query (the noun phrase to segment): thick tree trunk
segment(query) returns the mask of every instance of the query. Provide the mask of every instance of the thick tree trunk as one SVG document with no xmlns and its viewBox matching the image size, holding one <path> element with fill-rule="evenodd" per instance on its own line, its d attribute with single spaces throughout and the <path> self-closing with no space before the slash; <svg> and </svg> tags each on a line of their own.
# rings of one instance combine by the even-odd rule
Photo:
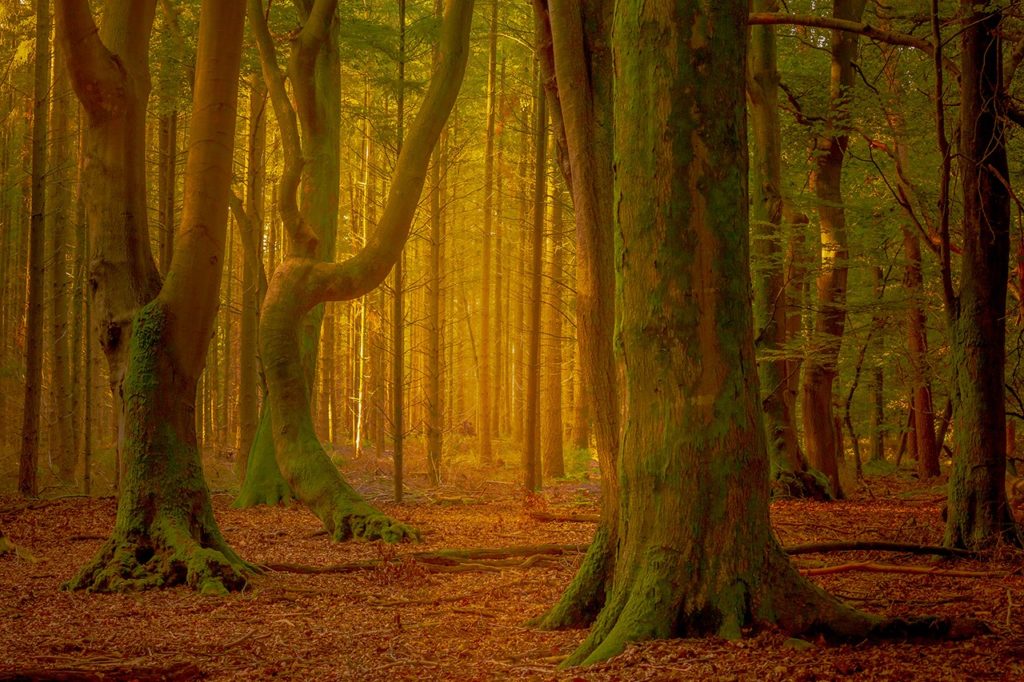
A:
<svg viewBox="0 0 1024 682">
<path fill-rule="evenodd" d="M 181 231 L 171 269 L 158 297 L 141 309 L 135 319 L 124 387 L 126 424 L 125 469 L 113 534 L 92 560 L 67 584 L 70 589 L 117 591 L 186 584 L 209 594 L 243 587 L 250 568 L 227 546 L 216 525 L 197 447 L 195 409 L 197 384 L 215 323 L 224 256 L 242 38 L 245 9 L 243 0 L 205 0 L 201 7 L 197 69 Z"/>
<path fill-rule="evenodd" d="M 952 348 L 955 455 L 949 482 L 948 512 L 945 542 L 948 546 L 976 548 L 1002 541 L 1020 545 L 1021 539 L 1005 494 L 1006 457 L 1004 383 L 1006 294 L 1009 264 L 1010 196 L 1006 183 L 1009 177 L 1002 103 L 1001 32 L 1002 11 L 977 0 L 961 0 L 964 27 L 961 33 L 961 116 L 960 147 L 963 206 L 963 245 L 961 286 L 952 321 Z"/>
<path fill-rule="evenodd" d="M 35 35 L 34 94 L 31 158 L 31 215 L 30 222 L 27 312 L 25 338 L 25 374 L 21 448 L 19 466 L 18 490 L 24 496 L 35 496 L 38 491 L 37 476 L 42 385 L 44 290 L 45 237 L 44 233 L 46 210 L 46 169 L 51 56 L 49 3 L 45 0 L 35 0 Z"/>
<path fill-rule="evenodd" d="M 754 139 L 752 190 L 752 213 L 754 236 L 753 248 L 760 267 L 754 272 L 755 318 L 758 332 L 757 348 L 769 358 L 758 363 L 767 430 L 772 480 L 788 496 L 827 498 L 827 489 L 810 469 L 800 446 L 795 423 L 794 404 L 786 397 L 789 386 L 789 362 L 782 354 L 787 342 L 788 299 L 782 254 L 784 202 L 781 191 L 781 128 L 778 97 L 779 74 L 777 68 L 775 30 L 769 26 L 753 26 L 750 31 L 751 47 L 748 57 L 747 88 Z M 752 11 L 778 12 L 778 0 L 753 0 Z"/>
<path fill-rule="evenodd" d="M 621 448 L 622 522 L 614 587 L 589 636 L 565 664 L 593 663 L 620 653 L 631 640 L 711 634 L 738 639 L 745 627 L 776 624 L 789 632 L 821 632 L 847 638 L 941 631 L 948 623 L 884 620 L 851 610 L 801 577 L 773 537 L 768 516 L 768 456 L 755 365 L 748 265 L 748 209 L 743 77 L 747 7 L 746 0 L 693 0 L 655 6 L 640 0 L 621 0 L 615 5 L 616 123 L 616 191 L 621 340 L 626 368 L 627 420 Z"/>
</svg>

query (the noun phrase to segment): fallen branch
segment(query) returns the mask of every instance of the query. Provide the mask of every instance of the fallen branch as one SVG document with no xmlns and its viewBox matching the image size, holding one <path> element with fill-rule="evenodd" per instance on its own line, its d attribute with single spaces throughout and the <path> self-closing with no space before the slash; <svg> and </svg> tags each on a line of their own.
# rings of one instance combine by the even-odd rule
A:
<svg viewBox="0 0 1024 682">
<path fill-rule="evenodd" d="M 975 554 L 967 550 L 950 548 L 939 546 L 876 541 L 841 541 L 833 542 L 809 543 L 784 547 L 785 552 L 790 555 L 851 551 L 878 551 L 908 553 L 919 555 L 932 555 L 950 557 L 973 558 Z"/>
<path fill-rule="evenodd" d="M 578 514 L 574 513 L 562 514 L 536 511 L 538 512 L 531 512 L 527 515 L 534 520 L 545 522 L 565 522 L 588 523 L 597 523 L 600 519 L 599 515 L 593 514 Z"/>
<path fill-rule="evenodd" d="M 64 682 L 89 682 L 118 679 L 128 679 L 143 682 L 190 680 L 198 679 L 203 676 L 202 670 L 192 663 L 175 663 L 167 666 L 141 667 L 99 665 L 94 667 L 45 668 L 19 670 L 0 672 L 0 682 L 14 681 L 25 682 L 43 681 Z"/>
<path fill-rule="evenodd" d="M 418 552 L 407 555 L 417 561 L 431 564 L 458 563 L 475 560 L 499 560 L 514 557 L 531 557 L 539 555 L 554 556 L 583 553 L 587 551 L 589 545 L 542 544 L 538 545 L 518 546 L 498 548 L 476 548 L 456 550 L 442 550 Z"/>
<path fill-rule="evenodd" d="M 996 577 L 1006 575 L 997 571 L 973 571 L 942 569 L 922 566 L 906 566 L 865 562 L 857 562 L 828 567 L 800 569 L 801 573 L 806 576 L 827 575 L 849 572 L 866 572 L 929 575 L 948 577 L 969 577 L 973 578 Z"/>
</svg>

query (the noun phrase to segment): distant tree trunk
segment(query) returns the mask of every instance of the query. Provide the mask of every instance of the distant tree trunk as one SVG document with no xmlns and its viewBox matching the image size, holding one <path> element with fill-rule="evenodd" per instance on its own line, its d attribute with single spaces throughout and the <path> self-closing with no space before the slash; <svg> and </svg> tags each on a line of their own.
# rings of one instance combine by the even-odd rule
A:
<svg viewBox="0 0 1024 682">
<path fill-rule="evenodd" d="M 394 502 L 399 503 L 403 501 L 404 479 L 404 440 L 405 432 L 404 409 L 405 381 L 405 317 L 403 304 L 404 292 L 404 263 L 405 253 L 404 248 L 394 263 L 393 273 L 392 326 L 392 425 Z M 398 90 L 397 99 L 397 155 L 400 156 L 404 138 L 404 107 L 406 46 L 405 42 L 406 20 L 406 0 L 398 0 L 399 18 Z"/>
<path fill-rule="evenodd" d="M 481 332 L 479 360 L 479 417 L 477 418 L 481 464 L 489 465 L 493 462 L 491 408 L 492 394 L 491 345 L 491 267 L 492 251 L 494 167 L 497 73 L 498 0 L 491 0 L 491 6 L 488 45 L 487 112 L 484 160 L 484 179 L 481 290 Z"/>
<path fill-rule="evenodd" d="M 29 245 L 28 298 L 25 339 L 25 379 L 22 439 L 19 466 L 19 492 L 26 496 L 35 496 L 38 491 L 37 479 L 40 413 L 42 385 L 44 289 L 46 190 L 46 168 L 50 90 L 50 20 L 49 3 L 45 0 L 35 0 L 35 48 L 31 162 L 31 215 Z"/>
<path fill-rule="evenodd" d="M 547 168 L 546 158 L 547 130 L 546 98 L 543 88 L 543 82 L 538 73 L 535 103 L 534 188 L 533 217 L 531 236 L 529 316 L 527 338 L 528 343 L 526 377 L 526 407 L 523 456 L 524 486 L 526 490 L 535 491 L 541 489 L 540 414 L 540 355 L 544 233 Z"/>
<path fill-rule="evenodd" d="M 810 470 L 806 458 L 801 450 L 795 424 L 795 407 L 787 397 L 789 386 L 789 363 L 782 354 L 787 342 L 788 301 L 782 252 L 784 203 L 781 184 L 781 126 L 779 114 L 778 89 L 779 76 L 777 67 L 775 29 L 770 26 L 751 26 L 751 49 L 748 56 L 747 88 L 754 141 L 753 145 L 752 210 L 754 237 L 753 250 L 760 260 L 755 274 L 755 322 L 758 331 L 757 346 L 768 358 L 759 362 L 761 388 L 765 393 L 763 398 L 773 479 L 789 496 L 827 498 L 827 493 Z M 753 0 L 752 12 L 778 12 L 778 0 Z"/>
<path fill-rule="evenodd" d="M 1006 455 L 1004 382 L 1006 293 L 1009 265 L 1010 201 L 1002 93 L 1002 10 L 976 0 L 962 0 L 960 130 L 959 154 L 963 201 L 963 245 L 961 287 L 952 318 L 952 349 L 955 456 L 948 487 L 948 510 L 945 545 L 978 549 L 1001 541 L 1017 545 L 1022 542 L 1005 494 Z"/>
<path fill-rule="evenodd" d="M 512 435 L 514 443 L 524 445 L 526 403 L 525 399 L 526 383 L 526 363 L 525 352 L 526 330 L 526 268 L 527 252 L 526 245 L 530 236 L 527 228 L 530 185 L 528 177 L 529 145 L 530 131 L 524 124 L 520 137 L 518 170 L 519 188 L 518 232 L 516 266 L 516 290 L 514 317 L 512 333 L 514 349 L 513 376 L 512 380 L 513 400 Z M 525 113 L 525 118 L 529 118 L 528 109 Z"/>
<path fill-rule="evenodd" d="M 177 126 L 178 112 L 173 109 L 159 117 L 158 125 L 159 149 L 158 190 L 158 207 L 160 230 L 159 264 L 160 272 L 166 274 L 169 270 L 174 244 L 174 226 L 176 202 L 177 146 Z"/>
<path fill-rule="evenodd" d="M 504 162 L 503 147 L 505 122 L 503 100 L 499 100 L 495 107 L 501 110 L 501 121 L 497 122 L 495 136 L 496 156 L 494 182 L 494 218 L 495 224 L 494 247 L 494 280 L 493 313 L 494 317 L 493 334 L 491 424 L 492 438 L 499 438 L 501 434 L 501 420 L 502 404 L 506 395 L 503 384 L 504 371 L 503 338 L 506 322 L 503 316 L 503 291 L 504 287 L 503 272 L 506 268 L 504 248 Z M 502 58 L 497 89 L 503 98 L 505 90 L 506 61 Z"/>
<path fill-rule="evenodd" d="M 197 385 L 215 324 L 225 244 L 245 6 L 241 0 L 205 0 L 201 6 L 197 68 L 181 229 L 172 266 L 158 296 L 140 310 L 134 322 L 124 390 L 127 425 L 125 456 L 126 471 L 113 534 L 93 559 L 68 584 L 69 588 L 96 591 L 122 591 L 187 584 L 207 594 L 242 588 L 251 569 L 227 546 L 216 524 L 196 442 L 195 398 Z M 72 26 L 83 30 L 92 20 L 88 12 L 74 16 L 83 5 L 58 2 L 58 20 L 63 24 L 65 45 L 74 44 Z M 80 46 L 104 55 L 95 31 L 78 32 Z"/>
<path fill-rule="evenodd" d="M 882 363 L 884 355 L 884 333 L 886 321 L 881 311 L 884 304 L 882 300 L 884 293 L 883 271 L 879 265 L 871 269 L 876 298 L 878 302 L 878 311 L 873 314 L 872 325 L 874 336 L 871 342 L 873 362 L 874 366 L 871 373 L 871 386 L 872 404 L 869 461 L 882 461 L 885 457 L 885 428 L 884 373 Z"/>
<path fill-rule="evenodd" d="M 241 482 L 245 480 L 247 464 L 258 427 L 261 384 L 257 345 L 258 317 L 267 286 L 263 263 L 263 244 L 265 207 L 264 192 L 266 175 L 265 166 L 266 132 L 266 89 L 261 77 L 254 76 L 250 85 L 249 102 L 249 119 L 246 184 L 246 215 L 238 222 L 243 244 L 242 296 L 239 346 L 240 372 L 238 406 L 239 416 L 239 436 L 236 460 L 236 475 Z"/>
<path fill-rule="evenodd" d="M 591 435 L 590 428 L 590 393 L 584 389 L 585 381 L 582 353 L 580 349 L 579 333 L 577 337 L 575 353 L 575 361 L 573 371 L 573 406 L 572 439 L 573 448 L 580 450 L 589 448 Z M 580 259 L 577 255 L 577 264 Z M 580 322 L 577 321 L 577 329 Z"/>
<path fill-rule="evenodd" d="M 884 619 L 856 612 L 801 577 L 775 539 L 769 521 L 768 457 L 755 364 L 750 296 L 746 147 L 743 90 L 747 0 L 688 0 L 667 4 L 620 0 L 615 3 L 614 48 L 616 73 L 615 121 L 618 291 L 620 296 L 620 335 L 626 368 L 627 419 L 621 447 L 622 521 L 614 586 L 586 641 L 562 665 L 590 664 L 619 654 L 629 642 L 657 637 L 712 635 L 737 639 L 747 627 L 774 624 L 789 632 L 817 632 L 851 638 L 940 630 L 949 623 Z"/>
<path fill-rule="evenodd" d="M 82 463 L 82 491 L 86 496 L 91 494 L 92 418 L 91 388 L 92 384 L 92 343 L 88 332 L 91 327 L 90 307 L 87 300 L 85 279 L 87 268 L 89 248 L 81 181 L 84 159 L 81 142 L 83 138 L 80 125 L 76 137 L 78 151 L 75 206 L 75 253 L 72 280 L 72 305 L 73 315 L 71 351 L 72 363 L 72 381 L 73 451 Z"/>
<path fill-rule="evenodd" d="M 563 449 L 562 407 L 562 276 L 564 244 L 561 191 L 552 191 L 551 196 L 551 223 L 546 275 L 544 279 L 546 292 L 542 313 L 542 326 L 543 340 L 542 349 L 543 383 L 541 406 L 541 439 L 544 474 L 549 478 L 560 478 L 565 476 Z"/>
<path fill-rule="evenodd" d="M 428 478 L 432 486 L 439 486 L 443 443 L 443 428 L 442 363 L 441 334 L 442 266 L 441 250 L 442 244 L 441 171 L 443 144 L 437 144 L 432 154 L 430 194 L 430 242 L 429 271 L 427 289 L 428 309 L 427 386 L 427 458 Z M 443 16 L 442 0 L 435 0 L 434 6 L 435 16 Z M 440 60 L 440 52 L 435 48 L 433 58 L 435 69 Z"/>
<path fill-rule="evenodd" d="M 821 270 L 817 282 L 817 308 L 814 331 L 803 371 L 803 419 L 806 447 L 811 464 L 828 477 L 835 498 L 844 497 L 839 477 L 838 458 L 840 433 L 836 431 L 833 402 L 833 392 L 845 324 L 848 269 L 848 241 L 842 191 L 842 170 L 848 143 L 850 97 L 856 78 L 854 66 L 858 45 L 858 34 L 833 31 L 831 44 L 832 62 L 827 120 L 824 132 L 815 139 L 815 165 L 811 174 L 811 184 L 819 202 L 817 209 L 821 231 Z M 864 11 L 865 0 L 834 0 L 833 16 L 858 22 Z"/>
</svg>

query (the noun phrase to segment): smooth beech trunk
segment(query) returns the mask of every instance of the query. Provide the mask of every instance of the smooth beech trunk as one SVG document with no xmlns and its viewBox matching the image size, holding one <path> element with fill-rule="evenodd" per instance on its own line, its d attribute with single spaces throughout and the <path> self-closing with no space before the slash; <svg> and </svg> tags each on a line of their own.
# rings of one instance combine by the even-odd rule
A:
<svg viewBox="0 0 1024 682">
<path fill-rule="evenodd" d="M 389 195 L 375 233 L 361 250 L 343 263 L 323 262 L 315 256 L 317 237 L 296 206 L 295 197 L 302 157 L 285 152 L 286 160 L 298 164 L 288 167 L 279 189 L 281 212 L 293 249 L 274 272 L 262 311 L 259 343 L 268 385 L 277 462 L 292 492 L 318 516 L 333 539 L 356 537 L 397 541 L 416 535 L 411 528 L 390 519 L 368 504 L 342 477 L 324 451 L 313 429 L 307 378 L 303 369 L 300 324 L 307 312 L 327 301 L 355 300 L 378 287 L 401 255 L 426 177 L 429 160 L 459 91 L 468 55 L 468 40 L 473 0 L 448 0 L 442 29 L 440 59 L 415 120 L 407 136 L 393 174 Z M 264 22 L 252 22 L 264 60 L 264 72 L 286 145 L 297 145 L 299 129 L 289 106 L 281 71 L 269 68 L 270 35 Z M 317 2 L 296 42 L 298 51 L 292 60 L 292 71 L 302 65 L 302 55 L 322 40 L 323 14 L 333 15 L 335 2 Z M 250 0 L 250 7 L 259 8 L 259 0 Z M 293 89 L 304 80 L 292 78 Z"/>
<path fill-rule="evenodd" d="M 572 192 L 576 223 L 577 267 L 577 331 L 579 358 L 591 409 L 601 475 L 601 517 L 592 542 L 577 573 L 559 601 L 537 621 L 540 627 L 550 629 L 578 627 L 591 623 L 603 606 L 613 578 L 618 534 L 619 489 L 617 468 L 621 420 L 617 370 L 612 336 L 616 325 L 612 171 L 613 143 L 611 24 L 613 3 L 608 0 L 534 0 L 540 58 L 556 127 L 555 140 L 565 147 L 562 168 Z"/>
<path fill-rule="evenodd" d="M 196 391 L 215 324 L 225 245 L 245 7 L 243 0 L 204 0 L 201 7 L 196 79 L 181 228 L 170 270 L 160 293 L 135 316 L 123 388 L 126 423 L 124 446 L 125 473 L 122 481 L 114 532 L 97 554 L 67 585 L 69 589 L 120 591 L 185 584 L 209 594 L 243 587 L 251 569 L 225 543 L 214 518 L 196 438 Z M 70 22 L 78 3 L 58 3 L 58 21 Z M 94 32 L 86 32 L 86 41 L 98 41 Z M 92 21 L 86 6 L 82 20 Z"/>
</svg>

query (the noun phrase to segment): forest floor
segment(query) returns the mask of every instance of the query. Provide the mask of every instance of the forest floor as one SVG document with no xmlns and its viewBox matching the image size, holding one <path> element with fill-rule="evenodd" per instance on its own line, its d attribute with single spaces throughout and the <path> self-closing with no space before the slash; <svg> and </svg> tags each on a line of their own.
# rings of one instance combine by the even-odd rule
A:
<svg viewBox="0 0 1024 682">
<path fill-rule="evenodd" d="M 425 538 L 421 545 L 384 546 L 378 543 L 332 543 L 318 532 L 318 521 L 302 507 L 233 510 L 229 493 L 214 494 L 218 521 L 230 543 L 250 562 L 323 566 L 364 560 L 372 565 L 343 573 L 306 574 L 270 571 L 254 580 L 244 592 L 226 597 L 203 597 L 185 588 L 121 595 L 63 593 L 60 586 L 98 549 L 113 526 L 114 499 L 62 498 L 26 502 L 12 496 L 0 496 L 0 525 L 25 554 L 0 558 L 0 679 L 18 679 L 18 673 L 74 669 L 87 675 L 71 679 L 206 679 L 397 680 L 401 679 L 764 680 L 979 680 L 1024 679 L 1024 564 L 1021 553 L 1005 551 L 984 559 L 935 559 L 896 553 L 858 552 L 800 555 L 800 567 L 822 567 L 869 561 L 899 566 L 986 573 L 982 576 L 851 571 L 813 577 L 825 588 L 863 609 L 886 615 L 925 614 L 982 618 L 994 634 L 959 642 L 832 645 L 791 639 L 777 632 L 762 632 L 734 642 L 714 639 L 673 640 L 636 645 L 606 664 L 559 673 L 555 665 L 583 639 L 585 631 L 541 632 L 524 624 L 552 604 L 572 577 L 582 555 L 577 552 L 474 561 L 453 573 L 409 557 L 414 552 L 459 548 L 586 544 L 594 525 L 584 519 L 597 513 L 597 484 L 593 477 L 556 483 L 537 496 L 525 497 L 511 481 L 511 469 L 462 475 L 436 491 L 413 475 L 406 504 L 390 504 L 382 465 L 368 458 L 345 467 L 357 487 L 388 513 L 420 528 Z M 781 500 L 772 506 L 773 523 L 783 544 L 861 539 L 934 544 L 941 540 L 942 487 L 920 485 L 904 473 L 871 477 L 846 501 L 832 504 Z M 584 518 L 558 522 L 537 518 L 544 513 Z"/>
</svg>

